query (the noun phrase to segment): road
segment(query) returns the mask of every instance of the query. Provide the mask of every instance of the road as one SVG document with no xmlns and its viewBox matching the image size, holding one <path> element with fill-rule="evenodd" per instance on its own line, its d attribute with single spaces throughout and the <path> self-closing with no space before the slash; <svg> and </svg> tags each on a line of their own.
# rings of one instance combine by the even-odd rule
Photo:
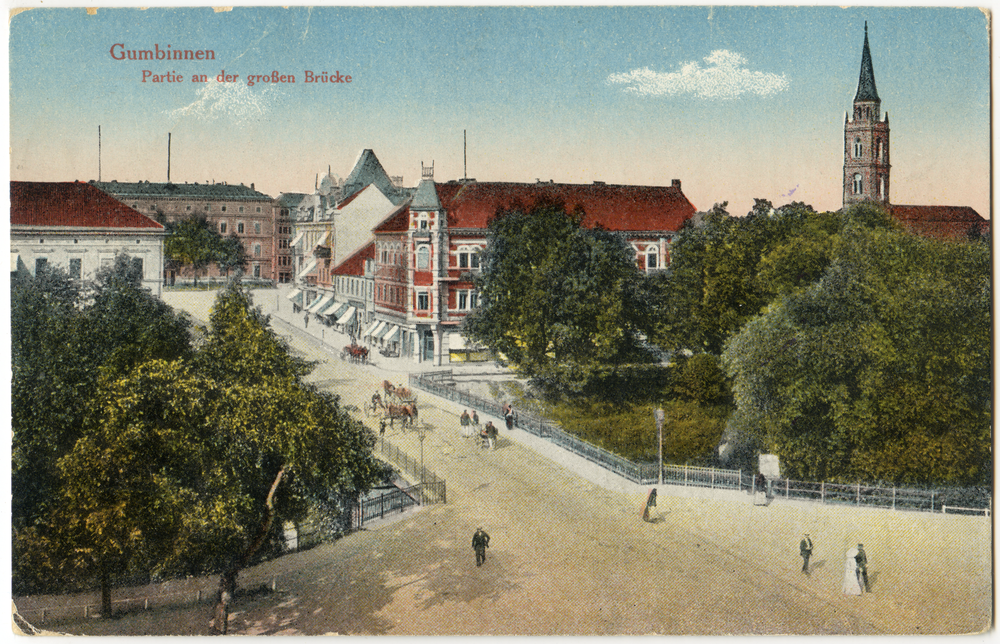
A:
<svg viewBox="0 0 1000 644">
<path fill-rule="evenodd" d="M 420 391 L 420 420 L 427 430 L 423 453 L 426 466 L 447 480 L 448 504 L 424 508 L 397 521 L 258 566 L 255 576 L 278 579 L 278 592 L 241 600 L 232 618 L 231 632 L 246 634 L 454 635 L 829 634 L 916 634 L 981 632 L 991 620 L 991 525 L 988 519 L 777 502 L 767 507 L 751 505 L 749 497 L 707 498 L 674 496 L 661 488 L 655 523 L 642 522 L 643 491 L 605 488 L 527 447 L 502 429 L 497 450 L 487 452 L 459 434 L 459 407 Z M 294 326 L 273 322 L 295 349 L 320 360 L 309 380 L 360 408 L 385 379 L 405 383 L 406 374 L 385 360 L 381 366 L 352 365 L 324 353 L 291 322 Z M 203 606 L 147 612 L 106 623 L 95 620 L 63 630 L 89 634 L 204 634 L 209 612 Z M 858 541 L 866 544 L 873 593 L 845 598 L 840 591 L 844 552 Z M 492 535 L 486 563 L 476 568 L 470 538 L 479 525 Z M 807 530 L 815 541 L 811 576 L 799 572 L 798 539 Z M 417 434 L 394 429 L 387 437 L 416 458 L 421 453 Z M 204 320 L 207 304 L 194 297 L 171 300 Z"/>
</svg>

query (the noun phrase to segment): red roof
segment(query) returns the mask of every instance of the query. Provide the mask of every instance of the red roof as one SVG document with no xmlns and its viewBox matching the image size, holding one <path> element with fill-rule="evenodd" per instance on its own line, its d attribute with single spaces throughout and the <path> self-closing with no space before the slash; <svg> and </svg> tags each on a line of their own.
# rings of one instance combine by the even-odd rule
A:
<svg viewBox="0 0 1000 644">
<path fill-rule="evenodd" d="M 679 180 L 669 187 L 597 184 L 513 183 L 450 183 L 437 185 L 438 196 L 448 215 L 448 227 L 485 229 L 490 219 L 499 211 L 519 207 L 529 210 L 539 203 L 561 202 L 570 212 L 581 206 L 586 214 L 583 224 L 589 228 L 599 224 L 611 231 L 677 231 L 697 210 L 682 193 Z"/>
<path fill-rule="evenodd" d="M 989 229 L 989 222 L 982 217 L 971 207 L 942 206 L 890 205 L 890 211 L 894 218 L 901 222 L 905 229 L 913 233 L 928 237 L 939 238 L 965 238 L 972 227 L 977 227 L 980 233 L 986 233 Z"/>
<path fill-rule="evenodd" d="M 78 182 L 68 183 L 10 181 L 11 226 L 27 226 L 142 229 L 164 230 L 162 225 L 124 204 L 92 185 Z"/>
<path fill-rule="evenodd" d="M 375 254 L 375 247 L 374 240 L 354 253 L 331 270 L 331 275 L 364 276 L 364 265 L 366 260 L 374 260 Z"/>
<path fill-rule="evenodd" d="M 404 204 L 388 216 L 372 230 L 376 233 L 386 233 L 407 232 L 409 225 L 409 211 L 408 204 Z"/>
</svg>

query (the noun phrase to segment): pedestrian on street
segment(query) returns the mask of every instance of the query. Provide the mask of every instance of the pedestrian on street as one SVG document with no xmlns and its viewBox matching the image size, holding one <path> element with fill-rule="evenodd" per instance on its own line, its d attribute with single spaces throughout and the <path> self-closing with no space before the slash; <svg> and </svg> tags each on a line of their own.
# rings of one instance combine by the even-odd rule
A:
<svg viewBox="0 0 1000 644">
<path fill-rule="evenodd" d="M 482 527 L 479 527 L 472 537 L 472 547 L 475 551 L 477 568 L 487 559 L 485 552 L 489 545 L 490 536 L 484 531 Z"/>
<path fill-rule="evenodd" d="M 514 414 L 512 406 L 510 404 L 506 404 L 504 411 L 504 415 L 506 426 L 508 430 L 512 430 L 513 426 L 514 418 Z"/>
<path fill-rule="evenodd" d="M 304 317 L 304 325 L 306 329 L 308 327 L 309 317 L 308 313 L 306 313 Z"/>
<path fill-rule="evenodd" d="M 472 435 L 470 426 L 472 422 L 467 410 L 463 410 L 463 412 L 460 418 L 461 432 L 462 436 L 466 438 L 470 437 Z"/>
<path fill-rule="evenodd" d="M 802 572 L 807 575 L 810 575 L 809 566 L 809 560 L 812 553 L 813 545 L 809 533 L 804 533 L 802 540 L 800 542 L 800 554 L 803 560 Z"/>
<path fill-rule="evenodd" d="M 644 521 L 651 522 L 651 509 L 656 507 L 657 490 L 654 488 L 649 492 L 642 517 Z"/>
<path fill-rule="evenodd" d="M 478 426 L 480 424 L 478 415 L 476 410 L 474 410 L 472 416 L 472 423 L 474 426 Z"/>
<path fill-rule="evenodd" d="M 857 547 L 857 554 L 855 555 L 856 569 L 859 580 L 859 583 L 862 587 L 864 592 L 870 592 L 867 571 L 867 557 L 862 544 L 860 542 Z"/>
<path fill-rule="evenodd" d="M 490 421 L 487 426 L 487 432 L 489 444 L 491 450 L 495 450 L 496 442 L 498 431 L 496 427 Z"/>
</svg>

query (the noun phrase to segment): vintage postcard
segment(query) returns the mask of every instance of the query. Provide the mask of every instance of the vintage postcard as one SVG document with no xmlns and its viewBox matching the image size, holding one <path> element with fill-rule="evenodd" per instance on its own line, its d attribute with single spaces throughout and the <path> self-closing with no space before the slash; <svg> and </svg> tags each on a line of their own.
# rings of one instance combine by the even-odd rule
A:
<svg viewBox="0 0 1000 644">
<path fill-rule="evenodd" d="M 975 7 L 663 6 L 422 6 L 47 7 L 8 7 L 11 405 L 11 567 L 14 632 L 114 636 L 219 634 L 397 636 L 881 635 L 982 634 L 993 626 L 991 11 Z"/>
</svg>

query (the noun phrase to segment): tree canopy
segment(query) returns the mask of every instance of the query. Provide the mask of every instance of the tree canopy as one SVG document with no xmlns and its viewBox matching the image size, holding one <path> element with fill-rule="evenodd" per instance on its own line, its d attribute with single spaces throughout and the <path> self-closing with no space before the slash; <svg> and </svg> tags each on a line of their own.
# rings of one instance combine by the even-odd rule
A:
<svg viewBox="0 0 1000 644">
<path fill-rule="evenodd" d="M 247 264 L 246 250 L 241 239 L 234 232 L 227 237 L 222 237 L 204 214 L 196 214 L 181 221 L 166 224 L 169 233 L 164 244 L 164 251 L 166 258 L 182 265 L 188 265 L 193 268 L 195 282 L 197 282 L 198 273 L 214 261 L 226 275 L 233 268 L 243 269 Z"/>
<path fill-rule="evenodd" d="M 277 539 L 280 519 L 301 520 L 311 502 L 345 503 L 367 490 L 385 474 L 384 466 L 373 456 L 374 434 L 349 416 L 336 397 L 315 390 L 301 381 L 312 365 L 290 354 L 288 347 L 268 327 L 268 319 L 253 305 L 251 296 L 236 280 L 218 295 L 205 341 L 198 348 L 189 345 L 186 322 L 173 316 L 172 311 L 128 279 L 126 261 L 96 288 L 90 302 L 83 301 L 57 276 L 41 276 L 55 284 L 50 298 L 16 290 L 18 309 L 28 327 L 13 356 L 26 364 L 21 377 L 45 381 L 35 370 L 48 368 L 50 347 L 32 360 L 27 341 L 37 321 L 55 320 L 64 326 L 92 321 L 89 333 L 106 337 L 103 362 L 86 362 L 92 356 L 81 348 L 77 354 L 94 377 L 72 390 L 81 412 L 66 421 L 70 426 L 48 451 L 36 445 L 39 428 L 57 408 L 46 400 L 42 406 L 22 395 L 23 419 L 15 422 L 15 464 L 21 450 L 43 458 L 37 465 L 50 501 L 22 514 L 15 526 L 15 587 L 22 591 L 43 589 L 54 578 L 66 583 L 100 580 L 104 615 L 110 614 L 109 578 L 138 574 L 164 575 L 221 571 L 219 629 L 225 631 L 225 615 L 240 569 L 254 560 L 264 546 Z M 16 495 L 35 486 L 35 470 L 15 467 Z M 133 320 L 147 320 L 147 329 L 129 327 Z"/>
<path fill-rule="evenodd" d="M 462 333 L 486 346 L 521 373 L 543 385 L 561 387 L 571 392 L 581 392 L 600 370 L 649 359 L 639 338 L 649 323 L 649 307 L 632 248 L 620 234 L 583 226 L 585 212 L 568 213 L 562 204 L 546 204 L 529 211 L 518 209 L 502 212 L 491 220 L 488 230 L 488 244 L 481 261 L 482 270 L 476 281 L 481 306 L 466 319 Z"/>
<path fill-rule="evenodd" d="M 993 464 L 990 452 L 991 385 L 990 356 L 990 254 L 987 244 L 932 241 L 871 224 L 871 211 L 850 212 L 830 265 L 815 284 L 780 297 L 728 342 L 723 356 L 737 404 L 732 423 L 757 440 L 759 447 L 778 453 L 789 476 L 815 480 L 858 480 L 915 483 L 986 484 L 990 479 Z"/>
</svg>

